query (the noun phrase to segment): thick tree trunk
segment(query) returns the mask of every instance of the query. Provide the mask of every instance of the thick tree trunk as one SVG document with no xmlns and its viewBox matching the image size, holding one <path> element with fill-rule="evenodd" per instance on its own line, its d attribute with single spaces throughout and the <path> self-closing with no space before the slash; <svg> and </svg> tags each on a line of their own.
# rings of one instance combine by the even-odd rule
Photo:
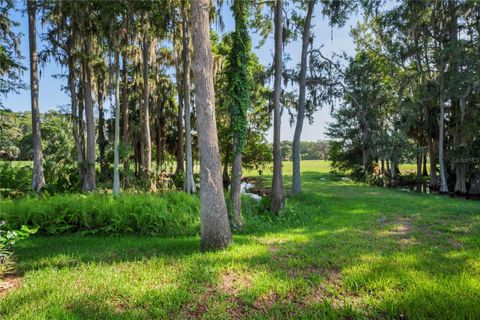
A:
<svg viewBox="0 0 480 320">
<path fill-rule="evenodd" d="M 143 100 L 144 104 L 143 111 L 143 116 L 142 123 L 143 121 L 144 147 L 144 164 L 145 176 L 148 181 L 148 187 L 150 191 L 155 189 L 155 184 L 153 180 L 151 166 L 151 140 L 150 127 L 149 104 L 149 98 L 150 100 L 149 91 L 148 77 L 149 59 L 149 54 L 150 44 L 146 31 L 143 37 Z"/>
<path fill-rule="evenodd" d="M 28 0 L 27 2 L 29 26 L 29 41 L 30 63 L 30 74 L 31 96 L 32 125 L 33 147 L 33 163 L 32 188 L 34 192 L 39 192 L 45 184 L 45 181 L 43 169 L 43 159 L 41 143 L 40 116 L 38 97 L 39 86 L 38 83 L 38 59 L 36 43 L 36 1 L 32 0 Z"/>
<path fill-rule="evenodd" d="M 308 2 L 307 14 L 303 30 L 302 41 L 301 66 L 299 77 L 299 96 L 297 118 L 294 136 L 292 146 L 293 173 L 292 176 L 292 194 L 297 194 L 301 192 L 300 153 L 300 144 L 301 136 L 305 114 L 306 86 L 307 57 L 308 53 L 308 48 L 310 41 L 310 31 L 311 23 L 315 2 L 315 0 L 312 0 Z"/>
<path fill-rule="evenodd" d="M 86 153 L 86 166 L 84 183 L 83 188 L 83 192 L 90 192 L 96 190 L 96 173 L 95 164 L 96 154 L 95 149 L 96 145 L 95 140 L 95 123 L 93 107 L 91 69 L 88 61 L 84 60 L 82 64 L 84 97 L 85 107 L 85 113 L 87 134 Z M 86 39 L 84 46 L 84 54 L 91 54 L 91 49 L 89 39 Z"/>
<path fill-rule="evenodd" d="M 176 83 L 178 95 L 178 103 L 177 124 L 177 128 L 178 132 L 177 137 L 177 152 L 176 156 L 177 164 L 175 173 L 176 175 L 184 173 L 184 150 L 183 143 L 184 139 L 183 135 L 184 125 L 183 119 L 184 99 L 182 96 L 181 66 L 180 57 L 176 56 Z"/>
<path fill-rule="evenodd" d="M 126 149 L 129 144 L 129 140 L 128 136 L 129 132 L 129 128 L 128 101 L 128 89 L 127 66 L 128 63 L 126 50 L 123 50 L 122 57 L 122 77 L 123 81 L 122 100 L 122 122 L 123 120 L 122 129 L 122 139 L 123 149 L 127 150 Z M 124 172 L 123 175 L 123 182 L 124 188 L 128 182 L 129 164 L 129 156 L 125 153 L 123 161 Z"/>
<path fill-rule="evenodd" d="M 215 101 L 212 68 L 212 57 L 210 39 L 209 16 L 209 0 L 197 0 L 191 2 L 192 32 L 194 55 L 193 64 L 194 80 L 196 91 L 196 98 L 200 157 L 201 168 L 200 173 L 201 181 L 200 192 L 201 206 L 201 250 L 213 250 L 227 247 L 232 240 L 227 211 L 223 190 L 220 156 L 219 151 L 215 112 Z"/>
<path fill-rule="evenodd" d="M 119 93 L 120 89 L 119 84 L 120 81 L 119 76 L 119 56 L 118 47 L 117 47 L 114 54 L 115 82 L 115 118 L 114 141 L 114 163 L 113 186 L 113 195 L 119 194 L 120 190 L 119 164 L 119 154 L 120 132 L 120 100 Z"/>
<path fill-rule="evenodd" d="M 192 144 L 191 127 L 191 115 L 190 100 L 191 96 L 190 87 L 190 71 L 191 67 L 190 54 L 190 42 L 189 25 L 188 14 L 186 6 L 186 0 L 182 1 L 183 9 L 183 54 L 182 52 L 183 60 L 183 76 L 184 98 L 184 104 L 185 108 L 184 112 L 185 122 L 185 146 L 186 168 L 184 184 L 184 191 L 188 193 L 195 193 L 195 184 L 193 174 Z"/>
<path fill-rule="evenodd" d="M 281 125 L 280 100 L 281 94 L 282 72 L 283 27 L 282 23 L 283 7 L 283 0 L 276 0 L 275 7 L 275 69 L 274 92 L 274 128 L 273 151 L 273 162 L 274 160 L 273 171 L 272 188 L 270 198 L 270 212 L 277 213 L 283 209 L 284 203 L 284 193 L 282 171 L 282 158 L 280 144 Z"/>
</svg>

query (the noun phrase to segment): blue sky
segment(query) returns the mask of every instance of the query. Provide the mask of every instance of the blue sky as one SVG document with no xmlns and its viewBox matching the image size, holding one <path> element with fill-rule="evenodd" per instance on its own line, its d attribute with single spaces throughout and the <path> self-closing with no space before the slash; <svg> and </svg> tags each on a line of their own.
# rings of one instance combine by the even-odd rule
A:
<svg viewBox="0 0 480 320">
<path fill-rule="evenodd" d="M 350 55 L 354 55 L 354 46 L 353 41 L 349 33 L 351 28 L 359 21 L 360 16 L 352 11 L 350 19 L 343 28 L 330 28 L 327 19 L 322 16 L 321 6 L 317 5 L 312 22 L 312 31 L 315 36 L 314 47 L 323 46 L 322 50 L 325 55 L 330 56 L 334 53 L 345 52 Z M 62 90 L 62 86 L 66 85 L 66 80 L 61 78 L 54 78 L 53 76 L 64 72 L 60 66 L 54 62 L 49 62 L 40 71 L 40 84 L 39 99 L 41 112 L 67 106 L 69 102 L 69 96 Z M 324 134 L 327 123 L 331 121 L 330 106 L 325 106 L 314 114 L 314 124 L 305 123 L 301 140 L 316 140 L 325 138 Z M 24 34 L 20 47 L 24 58 L 22 62 L 27 69 L 23 74 L 24 81 L 29 84 L 28 57 L 28 41 L 26 37 L 28 33 L 28 22 L 25 12 L 15 12 L 12 17 L 20 24 L 16 31 Z M 27 89 L 17 94 L 9 94 L 6 98 L 2 98 L 6 107 L 16 111 L 25 111 L 30 109 L 30 94 Z M 273 61 L 273 35 L 271 35 L 264 45 L 258 49 L 254 49 L 260 60 L 265 66 Z M 290 56 L 292 63 L 298 63 L 300 56 L 301 45 L 299 41 L 287 44 L 284 52 Z M 282 123 L 281 140 L 292 140 L 294 128 L 289 127 L 288 113 L 284 112 Z M 224 32 L 233 31 L 234 23 L 229 7 L 225 6 L 222 11 L 225 27 Z M 42 50 L 43 44 L 40 40 L 40 36 L 44 30 L 37 17 L 37 32 L 38 36 L 37 43 L 38 49 Z M 254 48 L 260 39 L 256 35 L 252 34 Z M 267 140 L 272 141 L 272 134 L 271 129 L 267 135 Z M 16 6 L 20 7 L 25 5 L 23 1 L 18 1 Z"/>
</svg>

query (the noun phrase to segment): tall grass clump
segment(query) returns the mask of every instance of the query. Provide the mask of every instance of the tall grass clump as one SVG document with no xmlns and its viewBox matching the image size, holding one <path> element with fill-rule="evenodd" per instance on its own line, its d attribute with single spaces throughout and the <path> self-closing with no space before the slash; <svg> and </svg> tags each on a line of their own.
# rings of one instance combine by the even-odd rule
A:
<svg viewBox="0 0 480 320">
<path fill-rule="evenodd" d="M 39 233 L 53 235 L 57 234 L 79 232 L 87 234 L 131 234 L 165 236 L 194 235 L 199 232 L 199 201 L 198 197 L 179 192 L 173 192 L 160 195 L 150 194 L 124 194 L 114 197 L 107 194 L 95 193 L 86 195 L 80 194 L 62 194 L 40 197 L 28 197 L 16 200 L 5 200 L 0 203 L 0 220 L 5 220 L 11 229 L 22 225 L 39 226 Z"/>
</svg>

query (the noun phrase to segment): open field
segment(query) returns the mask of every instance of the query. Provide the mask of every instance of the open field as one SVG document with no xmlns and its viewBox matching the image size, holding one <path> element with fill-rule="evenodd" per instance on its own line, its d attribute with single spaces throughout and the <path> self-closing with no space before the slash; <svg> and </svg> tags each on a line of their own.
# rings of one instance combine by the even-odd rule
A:
<svg viewBox="0 0 480 320">
<path fill-rule="evenodd" d="M 6 278 L 16 287 L 0 294 L 0 319 L 122 319 L 197 318 L 212 319 L 245 318 L 251 319 L 280 318 L 358 318 L 459 319 L 480 318 L 480 203 L 431 195 L 424 195 L 357 184 L 327 173 L 327 164 L 305 162 L 302 167 L 305 193 L 298 197 L 288 199 L 284 217 L 272 219 L 249 218 L 244 232 L 234 236 L 235 244 L 225 251 L 203 254 L 198 252 L 199 237 L 164 238 L 127 236 L 103 237 L 72 235 L 49 237 L 35 236 L 18 247 L 16 273 Z M 282 219 L 290 219 L 288 224 L 282 223 Z"/>
</svg>

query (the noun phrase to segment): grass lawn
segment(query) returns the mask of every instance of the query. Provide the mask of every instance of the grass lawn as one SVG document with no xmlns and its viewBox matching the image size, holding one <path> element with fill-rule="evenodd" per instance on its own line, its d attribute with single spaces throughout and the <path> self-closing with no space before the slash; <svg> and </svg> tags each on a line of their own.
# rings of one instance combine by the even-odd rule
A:
<svg viewBox="0 0 480 320">
<path fill-rule="evenodd" d="M 248 220 L 245 232 L 235 235 L 233 245 L 225 251 L 203 254 L 198 252 L 199 237 L 167 238 L 120 236 L 116 237 L 70 236 L 46 237 L 36 236 L 20 244 L 17 253 L 16 275 L 9 278 L 17 287 L 0 294 L 0 319 L 180 319 L 189 318 L 226 319 L 230 318 L 265 319 L 299 318 L 308 319 L 336 318 L 427 319 L 480 319 L 480 202 L 366 186 L 329 174 L 327 162 L 304 161 L 302 165 L 304 194 L 287 200 L 285 215 L 296 217 L 290 226 L 280 223 L 282 218 L 274 219 L 271 225 L 257 223 L 255 219 Z M 286 185 L 290 185 L 291 164 L 285 164 Z"/>
</svg>

